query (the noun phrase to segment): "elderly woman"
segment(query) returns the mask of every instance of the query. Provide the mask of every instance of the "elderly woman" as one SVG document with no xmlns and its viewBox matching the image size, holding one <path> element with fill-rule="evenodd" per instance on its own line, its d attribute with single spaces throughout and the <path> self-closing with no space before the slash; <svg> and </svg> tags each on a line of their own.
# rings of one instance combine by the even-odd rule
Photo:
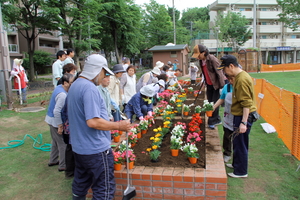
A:
<svg viewBox="0 0 300 200">
<path fill-rule="evenodd" d="M 189 71 L 191 80 L 191 84 L 194 85 L 196 82 L 197 73 L 199 69 L 198 68 L 194 63 L 190 63 Z"/>
<path fill-rule="evenodd" d="M 136 93 L 130 100 L 126 106 L 124 111 L 128 118 L 133 122 L 132 117 L 135 114 L 138 119 L 141 120 L 147 115 L 152 116 L 153 107 L 152 98 L 155 94 L 154 88 L 153 85 L 147 85 L 143 87 L 142 87 L 140 91 L 141 92 Z"/>
<path fill-rule="evenodd" d="M 136 74 L 136 69 L 133 65 L 129 65 L 126 71 L 128 73 L 124 73 L 121 78 L 120 84 L 120 88 L 122 96 L 122 103 L 124 107 L 125 107 L 128 102 L 136 93 L 136 77 L 135 72 Z"/>
<path fill-rule="evenodd" d="M 23 63 L 23 60 L 21 59 L 14 59 L 13 66 L 13 68 L 11 72 L 11 75 L 14 76 L 14 89 L 21 89 L 22 96 L 22 100 L 24 103 L 28 103 L 27 102 L 26 96 L 27 97 L 26 91 L 28 80 L 27 76 L 25 72 L 25 70 L 21 64 Z M 19 93 L 18 91 L 18 95 L 20 95 Z"/>
<path fill-rule="evenodd" d="M 138 82 L 136 86 L 136 91 L 139 92 L 142 87 L 152 83 L 154 83 L 158 82 L 157 75 L 158 77 L 161 73 L 160 69 L 158 67 L 154 67 L 150 72 L 146 72 L 146 73 L 142 75 Z"/>
<path fill-rule="evenodd" d="M 48 124 L 50 128 L 50 130 L 52 141 L 51 146 L 50 159 L 48 165 L 49 166 L 59 165 L 58 171 L 66 171 L 65 157 L 66 145 L 64 142 L 62 134 L 63 132 L 63 123 L 61 113 L 66 101 L 67 94 L 73 80 L 73 75 L 65 73 L 62 78 L 62 84 L 56 87 L 53 92 L 50 101 L 47 113 L 45 120 Z"/>
</svg>

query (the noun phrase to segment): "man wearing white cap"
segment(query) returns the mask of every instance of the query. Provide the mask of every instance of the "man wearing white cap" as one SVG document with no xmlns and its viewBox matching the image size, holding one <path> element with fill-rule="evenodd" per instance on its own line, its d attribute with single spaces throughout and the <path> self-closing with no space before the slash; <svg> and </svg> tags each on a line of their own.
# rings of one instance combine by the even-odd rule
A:
<svg viewBox="0 0 300 200">
<path fill-rule="evenodd" d="M 160 75 L 161 73 L 160 69 L 158 67 L 154 67 L 150 72 L 148 72 L 141 76 L 141 77 L 138 82 L 136 86 L 136 92 L 139 92 L 142 87 L 149 84 L 154 83 L 155 83 L 159 80 L 156 77 Z"/>
<path fill-rule="evenodd" d="M 114 73 L 108 68 L 106 59 L 102 56 L 98 54 L 93 54 L 86 58 L 84 68 L 78 79 L 74 82 L 70 88 L 67 101 L 68 105 L 68 111 L 70 132 L 71 141 L 75 159 L 75 169 L 74 178 L 72 186 L 73 200 L 84 200 L 88 190 L 91 187 L 93 191 L 93 199 L 113 199 L 115 190 L 114 170 L 113 167 L 114 160 L 111 148 L 111 137 L 110 130 L 115 130 L 130 131 L 130 124 L 129 120 L 125 120 L 118 122 L 110 122 L 108 116 L 105 102 L 96 86 L 99 85 L 103 78 Z"/>
<path fill-rule="evenodd" d="M 152 102 L 152 98 L 155 94 L 154 87 L 151 85 L 147 85 L 143 87 L 142 87 L 140 91 L 141 92 L 139 92 L 133 96 L 127 104 L 124 111 L 127 116 L 131 121 L 132 123 L 132 116 L 135 114 L 138 119 L 141 120 L 147 115 L 152 116 L 153 106 Z"/>
</svg>

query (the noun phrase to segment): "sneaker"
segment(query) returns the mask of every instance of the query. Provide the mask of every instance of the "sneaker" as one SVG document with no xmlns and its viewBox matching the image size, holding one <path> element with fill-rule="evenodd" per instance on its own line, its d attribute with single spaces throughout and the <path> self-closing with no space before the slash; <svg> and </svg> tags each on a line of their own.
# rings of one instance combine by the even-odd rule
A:
<svg viewBox="0 0 300 200">
<path fill-rule="evenodd" d="M 231 158 L 231 156 L 228 156 L 224 155 L 223 158 L 224 158 L 224 162 L 227 163 Z"/>
<path fill-rule="evenodd" d="M 218 122 L 215 124 L 213 125 L 221 125 L 222 123 L 222 121 L 221 121 L 219 122 Z"/>
<path fill-rule="evenodd" d="M 226 164 L 227 167 L 233 169 L 234 168 L 232 164 Z"/>
<path fill-rule="evenodd" d="M 211 129 L 215 129 L 215 125 L 209 125 L 207 126 Z"/>
<path fill-rule="evenodd" d="M 48 163 L 48 165 L 49 167 L 57 165 L 59 165 L 59 161 L 55 162 L 57 163 Z"/>
<path fill-rule="evenodd" d="M 229 176 L 233 178 L 244 178 L 248 177 L 248 174 L 242 175 L 236 175 L 233 173 L 228 173 L 228 177 Z"/>
</svg>

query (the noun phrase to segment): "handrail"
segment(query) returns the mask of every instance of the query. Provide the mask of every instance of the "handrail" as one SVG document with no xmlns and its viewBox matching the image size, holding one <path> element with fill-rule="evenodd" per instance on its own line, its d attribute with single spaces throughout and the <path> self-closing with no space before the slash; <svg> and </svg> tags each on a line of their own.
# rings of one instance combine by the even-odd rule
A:
<svg viewBox="0 0 300 200">
<path fill-rule="evenodd" d="M 15 75 L 11 75 L 10 77 L 10 81 L 11 81 L 13 76 L 16 76 L 18 80 L 19 89 L 12 89 L 12 91 L 19 91 L 20 101 L 20 105 L 24 104 L 23 103 L 22 95 L 21 84 L 20 78 L 17 74 Z"/>
</svg>

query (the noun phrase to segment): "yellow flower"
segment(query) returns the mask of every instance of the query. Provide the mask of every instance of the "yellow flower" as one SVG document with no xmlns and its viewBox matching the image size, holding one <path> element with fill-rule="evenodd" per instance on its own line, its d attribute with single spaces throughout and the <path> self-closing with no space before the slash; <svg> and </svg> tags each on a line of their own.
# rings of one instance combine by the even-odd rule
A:
<svg viewBox="0 0 300 200">
<path fill-rule="evenodd" d="M 166 117 L 166 119 L 169 119 L 167 120 L 172 119 L 170 117 Z"/>
<path fill-rule="evenodd" d="M 182 102 L 182 100 L 178 99 L 177 98 L 176 102 Z"/>
<path fill-rule="evenodd" d="M 154 132 L 158 132 L 158 129 L 153 129 Z"/>
<path fill-rule="evenodd" d="M 161 136 L 161 134 L 159 133 L 155 135 L 156 138 Z"/>
<path fill-rule="evenodd" d="M 152 149 L 151 148 L 147 148 L 146 151 L 150 152 Z"/>
<path fill-rule="evenodd" d="M 158 131 L 162 131 L 161 127 L 158 127 Z"/>
<path fill-rule="evenodd" d="M 150 140 L 154 140 L 154 137 L 150 137 Z"/>
<path fill-rule="evenodd" d="M 155 137 L 154 142 L 159 142 L 160 140 L 160 138 L 156 138 Z"/>
<path fill-rule="evenodd" d="M 157 149 L 157 145 L 153 145 L 152 148 L 153 149 Z"/>
<path fill-rule="evenodd" d="M 166 125 L 170 124 L 170 121 L 166 121 L 162 124 Z"/>
<path fill-rule="evenodd" d="M 181 107 L 181 104 L 180 104 L 178 105 L 177 106 L 177 107 Z"/>
</svg>

